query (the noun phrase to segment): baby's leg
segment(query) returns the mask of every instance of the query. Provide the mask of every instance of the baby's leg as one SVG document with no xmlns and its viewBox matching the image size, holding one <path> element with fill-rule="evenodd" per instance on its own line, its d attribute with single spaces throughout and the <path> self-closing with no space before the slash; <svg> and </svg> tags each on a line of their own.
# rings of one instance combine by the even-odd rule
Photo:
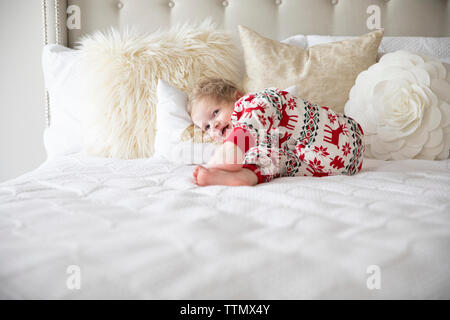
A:
<svg viewBox="0 0 450 320">
<path fill-rule="evenodd" d="M 297 168 L 298 172 L 296 175 L 312 176 L 319 177 L 334 175 L 353 175 L 362 170 L 364 146 L 364 134 L 360 125 L 351 118 L 341 114 L 336 113 L 322 107 L 321 122 L 323 124 L 316 129 L 317 136 L 306 148 L 297 143 L 296 154 L 301 160 L 301 165 Z"/>
<path fill-rule="evenodd" d="M 193 174 L 196 184 L 200 186 L 216 185 L 239 186 L 252 186 L 258 184 L 258 179 L 255 173 L 251 170 L 242 167 L 238 168 L 235 166 L 229 167 L 230 171 L 226 170 L 227 165 L 221 165 L 223 166 L 209 168 L 198 166 L 195 169 Z"/>
</svg>

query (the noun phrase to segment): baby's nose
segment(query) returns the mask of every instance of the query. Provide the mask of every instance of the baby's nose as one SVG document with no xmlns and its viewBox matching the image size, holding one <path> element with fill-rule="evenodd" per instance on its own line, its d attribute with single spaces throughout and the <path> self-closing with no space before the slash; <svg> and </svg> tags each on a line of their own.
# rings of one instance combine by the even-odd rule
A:
<svg viewBox="0 0 450 320">
<path fill-rule="evenodd" d="M 216 120 L 214 120 L 213 123 L 212 127 L 217 129 L 218 127 L 219 129 L 220 123 L 220 122 Z"/>
</svg>

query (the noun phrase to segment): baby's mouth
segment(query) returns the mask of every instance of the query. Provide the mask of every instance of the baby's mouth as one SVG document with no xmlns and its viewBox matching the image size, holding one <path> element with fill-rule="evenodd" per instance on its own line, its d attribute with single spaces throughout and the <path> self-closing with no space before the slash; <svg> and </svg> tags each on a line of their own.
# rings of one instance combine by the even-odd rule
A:
<svg viewBox="0 0 450 320">
<path fill-rule="evenodd" d="M 227 124 L 224 128 L 223 126 L 222 132 L 222 136 L 224 136 L 226 132 L 226 131 L 229 127 L 231 125 Z"/>
</svg>

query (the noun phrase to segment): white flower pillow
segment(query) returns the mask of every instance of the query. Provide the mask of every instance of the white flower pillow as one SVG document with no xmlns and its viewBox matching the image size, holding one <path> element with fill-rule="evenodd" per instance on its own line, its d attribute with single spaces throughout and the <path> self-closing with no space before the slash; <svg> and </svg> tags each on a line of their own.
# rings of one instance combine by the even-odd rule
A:
<svg viewBox="0 0 450 320">
<path fill-rule="evenodd" d="M 359 74 L 353 87 L 350 92 L 349 99 L 345 106 L 345 114 L 353 118 L 360 123 L 365 133 L 366 151 L 366 156 L 383 160 L 420 159 L 445 159 L 449 157 L 450 140 L 450 71 L 437 58 L 414 54 L 403 50 L 385 54 L 378 62 Z"/>
<path fill-rule="evenodd" d="M 187 102 L 188 98 L 187 94 L 163 80 L 159 79 L 157 87 L 157 98 L 158 100 L 156 110 L 157 119 L 156 124 L 155 147 L 155 156 L 160 156 L 172 162 L 180 164 L 204 164 L 210 159 L 214 152 L 217 144 L 213 142 L 209 135 L 203 133 L 202 130 L 194 125 L 187 111 Z M 298 95 L 297 86 L 291 86 L 285 90 L 294 95 Z"/>
</svg>

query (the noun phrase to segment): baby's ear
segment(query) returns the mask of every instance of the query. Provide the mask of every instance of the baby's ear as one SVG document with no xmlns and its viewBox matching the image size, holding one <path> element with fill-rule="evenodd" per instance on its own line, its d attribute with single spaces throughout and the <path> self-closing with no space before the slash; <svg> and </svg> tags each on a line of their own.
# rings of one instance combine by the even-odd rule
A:
<svg viewBox="0 0 450 320">
<path fill-rule="evenodd" d="M 235 94 L 235 98 L 236 100 L 240 99 L 243 95 L 243 94 L 240 90 L 236 90 Z"/>
</svg>

